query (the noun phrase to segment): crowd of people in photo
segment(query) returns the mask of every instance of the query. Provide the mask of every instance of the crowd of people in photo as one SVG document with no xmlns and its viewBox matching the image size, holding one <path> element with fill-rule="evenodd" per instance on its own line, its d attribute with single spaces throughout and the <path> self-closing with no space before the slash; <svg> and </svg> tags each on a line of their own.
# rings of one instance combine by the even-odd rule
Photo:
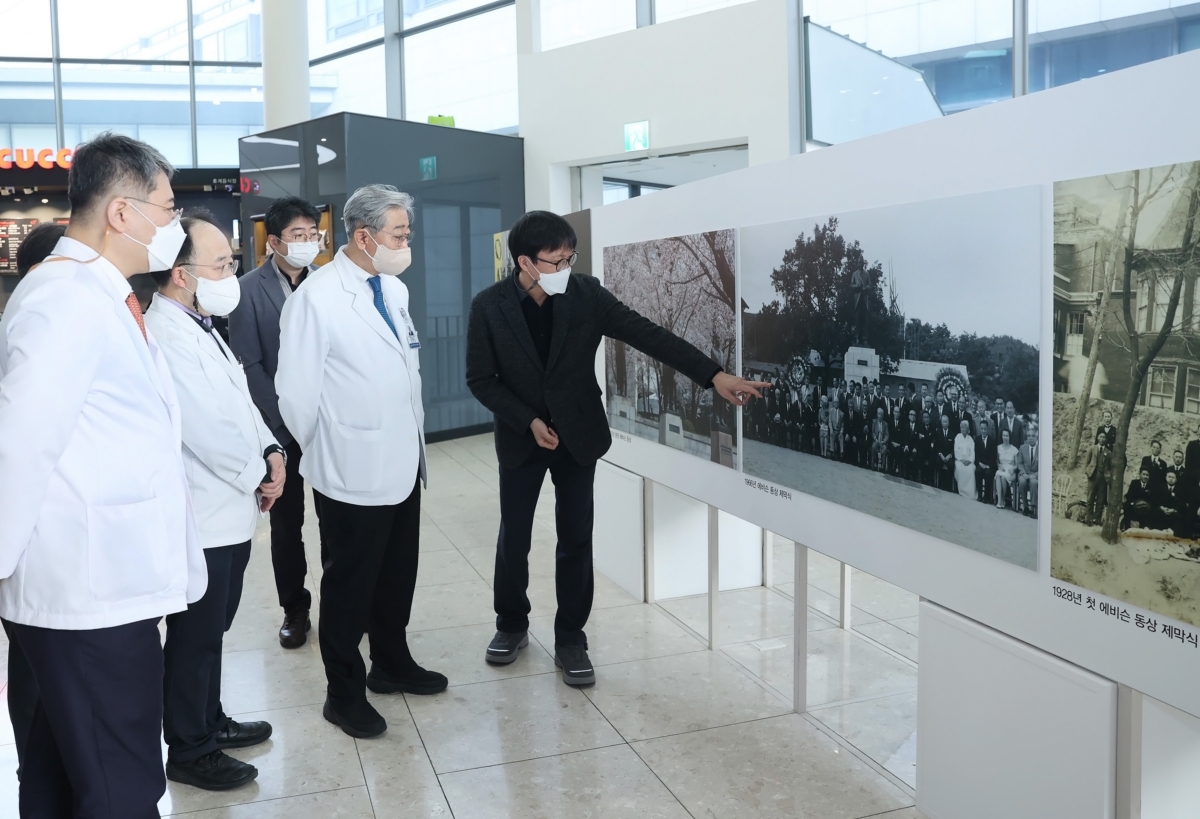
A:
<svg viewBox="0 0 1200 819">
<path fill-rule="evenodd" d="M 827 387 L 821 377 L 794 387 L 777 374 L 759 373 L 754 378 L 773 384 L 765 390 L 764 401 L 754 402 L 746 411 L 745 435 L 753 440 L 875 471 L 961 495 L 966 498 L 1036 518 L 1039 452 L 1036 415 L 1018 416 L 1013 402 L 997 396 L 990 405 L 983 397 L 971 397 L 953 385 L 940 389 L 929 384 L 900 383 L 893 388 L 876 380 L 849 381 L 833 377 Z"/>
<path fill-rule="evenodd" d="M 1137 473 L 1130 482 L 1123 499 L 1120 529 L 1125 532 L 1131 528 L 1169 531 L 1177 537 L 1185 539 L 1200 539 L 1200 424 L 1196 425 L 1195 438 L 1172 450 L 1168 458 L 1163 442 L 1159 437 L 1152 440 L 1149 453 L 1141 458 Z M 1088 483 L 1088 493 L 1083 512 L 1083 523 L 1100 526 L 1108 502 L 1109 478 L 1117 432 L 1111 411 L 1105 411 L 1090 444 L 1084 468 Z"/>
</svg>

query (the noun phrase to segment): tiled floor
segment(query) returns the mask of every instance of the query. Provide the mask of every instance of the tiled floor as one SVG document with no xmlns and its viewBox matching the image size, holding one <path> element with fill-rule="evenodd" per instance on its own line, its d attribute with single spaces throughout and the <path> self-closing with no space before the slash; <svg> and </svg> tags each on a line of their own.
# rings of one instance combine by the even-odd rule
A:
<svg viewBox="0 0 1200 819">
<path fill-rule="evenodd" d="M 809 716 L 796 716 L 791 709 L 792 588 L 789 584 L 725 593 L 719 652 L 705 651 L 705 599 L 687 598 L 646 607 L 597 574 L 596 607 L 587 631 L 599 682 L 587 691 L 565 687 L 553 666 L 553 489 L 546 482 L 532 552 L 531 645 L 511 667 L 492 667 L 481 660 L 494 629 L 490 585 L 498 511 L 496 467 L 490 435 L 430 447 L 431 486 L 423 499 L 421 568 L 409 641 L 418 660 L 450 676 L 451 689 L 434 697 L 373 697 L 390 728 L 381 739 L 354 741 L 320 718 L 325 683 L 315 639 L 298 651 L 283 651 L 274 639 L 278 623 L 266 527 L 256 535 L 241 611 L 226 641 L 223 702 L 233 716 L 270 720 L 276 729 L 268 744 L 234 753 L 260 767 L 258 781 L 232 793 L 208 793 L 172 784 L 160 805 L 162 814 L 206 819 L 355 819 L 405 817 L 663 817 L 786 817 L 920 819 L 912 798 L 915 716 L 916 598 L 865 575 L 856 575 L 854 632 L 837 630 L 837 564 L 814 553 L 810 559 Z M 6 713 L 0 719 L 0 816 L 16 816 L 15 749 Z M 305 531 L 314 593 L 320 575 L 315 517 Z M 779 542 L 775 577 L 791 578 L 791 544 Z M 0 636 L 0 672 L 8 654 Z"/>
</svg>

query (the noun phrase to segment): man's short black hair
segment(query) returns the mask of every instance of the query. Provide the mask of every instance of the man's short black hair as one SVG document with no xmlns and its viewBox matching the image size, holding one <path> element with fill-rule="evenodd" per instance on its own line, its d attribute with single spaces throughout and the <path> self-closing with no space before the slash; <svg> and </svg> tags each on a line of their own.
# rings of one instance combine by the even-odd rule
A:
<svg viewBox="0 0 1200 819">
<path fill-rule="evenodd" d="M 291 223 L 300 218 L 311 219 L 314 225 L 320 226 L 320 213 L 314 205 L 302 198 L 293 196 L 279 199 L 273 202 L 267 210 L 264 218 L 267 235 L 282 238 L 282 233 Z"/>
<path fill-rule="evenodd" d="M 44 222 L 35 226 L 23 240 L 18 248 L 16 257 L 18 276 L 23 277 L 36 265 L 44 261 L 53 251 L 58 241 L 64 234 L 66 229 L 65 225 L 49 222 Z"/>
<path fill-rule="evenodd" d="M 182 218 L 180 224 L 186 235 L 172 268 L 194 263 L 195 244 L 192 237 L 191 230 L 200 223 L 206 223 L 220 229 L 220 225 L 212 213 L 205 208 L 195 208 L 187 211 Z M 171 270 L 153 271 L 150 274 L 159 288 L 165 287 L 170 281 Z"/>
<path fill-rule="evenodd" d="M 573 251 L 577 245 L 577 237 L 573 228 L 562 216 L 546 211 L 530 211 L 519 218 L 509 231 L 508 244 L 514 266 L 518 265 L 518 260 L 522 255 L 534 259 L 544 252 L 552 252 L 568 246 Z"/>
<path fill-rule="evenodd" d="M 159 151 L 147 144 L 126 136 L 106 131 L 75 149 L 68 178 L 68 197 L 73 217 L 85 215 L 104 200 L 117 195 L 148 197 L 154 190 L 159 172 L 165 173 L 169 179 L 174 173 L 174 168 Z"/>
</svg>

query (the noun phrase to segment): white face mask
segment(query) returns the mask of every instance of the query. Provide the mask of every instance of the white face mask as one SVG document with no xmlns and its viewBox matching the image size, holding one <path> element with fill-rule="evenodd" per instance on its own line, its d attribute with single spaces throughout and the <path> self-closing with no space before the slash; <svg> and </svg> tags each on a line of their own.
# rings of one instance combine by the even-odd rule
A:
<svg viewBox="0 0 1200 819">
<path fill-rule="evenodd" d="M 411 249 L 407 247 L 396 250 L 386 247 L 376 241 L 371 237 L 377 248 L 375 254 L 370 257 L 377 272 L 383 275 L 396 276 L 404 272 L 411 265 Z"/>
<path fill-rule="evenodd" d="M 234 275 L 218 280 L 197 277 L 188 273 L 196 282 L 195 299 L 200 308 L 211 315 L 225 317 L 232 313 L 240 301 L 240 284 L 238 278 Z"/>
<path fill-rule="evenodd" d="M 298 241 L 287 243 L 280 241 L 278 247 L 278 252 L 288 265 L 298 268 L 305 268 L 311 265 L 320 252 L 320 245 L 319 241 L 305 242 Z"/>
<path fill-rule="evenodd" d="M 571 271 L 570 267 L 554 273 L 544 273 L 539 271 L 540 276 L 537 280 L 538 284 L 547 295 L 560 295 L 567 291 L 570 279 Z"/>
<path fill-rule="evenodd" d="M 142 243 L 126 233 L 122 235 L 147 249 L 148 259 L 148 272 L 171 269 L 187 237 L 186 233 L 180 223 L 180 216 L 176 214 L 168 225 L 160 227 L 155 225 L 135 205 L 129 205 L 156 228 L 149 244 Z"/>
</svg>

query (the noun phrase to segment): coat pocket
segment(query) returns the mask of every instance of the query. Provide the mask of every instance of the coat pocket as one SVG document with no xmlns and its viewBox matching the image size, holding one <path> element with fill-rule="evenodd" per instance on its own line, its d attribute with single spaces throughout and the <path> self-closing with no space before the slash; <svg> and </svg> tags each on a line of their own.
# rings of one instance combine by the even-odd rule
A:
<svg viewBox="0 0 1200 819">
<path fill-rule="evenodd" d="M 97 601 L 118 602 L 161 593 L 171 584 L 166 569 L 169 545 L 160 502 L 156 497 L 135 503 L 88 507 L 88 567 L 90 587 Z"/>
<path fill-rule="evenodd" d="M 335 422 L 331 426 L 331 456 L 343 490 L 352 492 L 377 490 L 382 482 L 384 459 L 382 429 L 366 430 L 351 427 Z"/>
</svg>

